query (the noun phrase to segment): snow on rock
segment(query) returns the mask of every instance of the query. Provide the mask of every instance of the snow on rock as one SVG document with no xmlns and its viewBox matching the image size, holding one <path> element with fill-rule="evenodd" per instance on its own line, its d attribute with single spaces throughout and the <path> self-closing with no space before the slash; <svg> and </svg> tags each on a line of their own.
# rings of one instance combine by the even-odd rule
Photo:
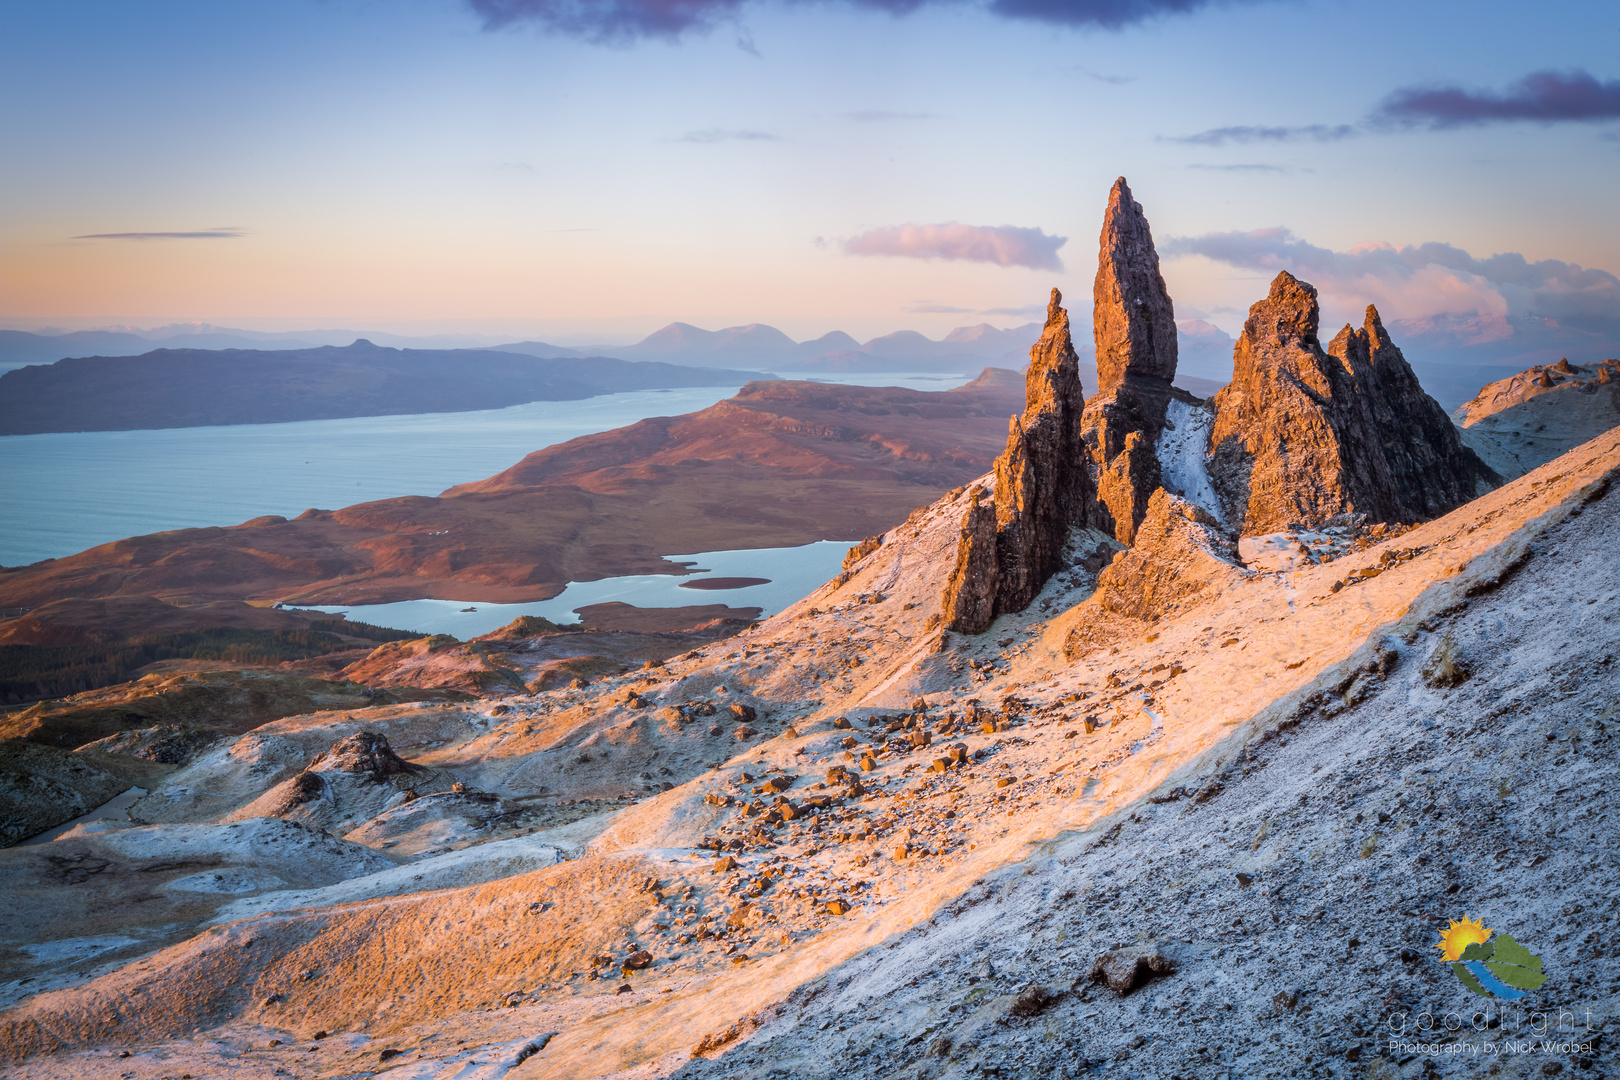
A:
<svg viewBox="0 0 1620 1080">
<path fill-rule="evenodd" d="M 1157 449 L 1163 486 L 1172 493 L 1178 495 L 1221 520 L 1220 501 L 1209 478 L 1206 466 L 1210 432 L 1215 418 L 1206 406 L 1187 403 L 1179 398 L 1172 398 L 1167 408 L 1165 427 L 1161 434 Z"/>
</svg>

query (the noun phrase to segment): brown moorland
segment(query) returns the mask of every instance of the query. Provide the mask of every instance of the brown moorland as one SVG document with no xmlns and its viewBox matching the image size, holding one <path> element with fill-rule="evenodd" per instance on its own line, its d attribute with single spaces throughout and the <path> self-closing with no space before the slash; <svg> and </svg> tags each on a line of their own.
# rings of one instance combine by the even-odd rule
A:
<svg viewBox="0 0 1620 1080">
<path fill-rule="evenodd" d="M 683 573 L 660 552 L 784 546 L 873 535 L 986 469 L 1004 440 L 1008 416 L 1022 407 L 1022 380 L 1015 372 L 988 369 L 975 382 L 951 391 L 931 392 L 782 381 L 749 383 L 735 397 L 690 415 L 654 419 L 540 450 L 494 478 L 453 488 L 437 498 L 409 497 L 365 503 L 334 511 L 310 510 L 292 521 L 271 515 L 236 526 L 179 530 L 129 538 L 56 560 L 0 570 L 0 607 L 36 607 L 65 597 L 154 596 L 180 605 L 230 599 L 355 605 L 427 598 L 520 603 L 555 597 L 567 582 L 628 574 Z"/>
</svg>

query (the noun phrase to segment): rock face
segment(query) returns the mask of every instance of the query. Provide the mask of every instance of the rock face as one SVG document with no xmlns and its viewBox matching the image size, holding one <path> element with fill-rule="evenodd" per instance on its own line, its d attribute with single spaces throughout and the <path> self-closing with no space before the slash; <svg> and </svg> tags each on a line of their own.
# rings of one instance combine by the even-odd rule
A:
<svg viewBox="0 0 1620 1080">
<path fill-rule="evenodd" d="M 1084 438 L 1097 470 L 1098 526 L 1130 545 L 1160 479 L 1154 445 L 1163 426 L 1177 364 L 1177 333 L 1172 302 L 1163 279 L 1148 222 L 1122 176 L 1111 191 L 1100 240 L 1099 264 L 1094 283 L 1094 332 L 1100 392 L 1086 404 L 1083 421 Z"/>
<path fill-rule="evenodd" d="M 1283 271 L 1273 282 L 1267 299 L 1253 305 L 1235 351 L 1233 382 L 1216 395 L 1210 472 L 1227 518 L 1245 537 L 1317 525 L 1345 512 L 1364 513 L 1373 521 L 1414 522 L 1442 515 L 1500 482 L 1500 477 L 1464 446 L 1442 408 L 1423 391 L 1399 349 L 1391 343 L 1375 309 L 1369 307 L 1362 329 L 1344 328 L 1324 352 L 1318 339 L 1319 307 L 1315 288 Z"/>
<path fill-rule="evenodd" d="M 1214 596 L 1246 576 L 1237 562 L 1237 551 L 1220 530 L 1214 518 L 1199 507 L 1160 488 L 1154 492 L 1132 548 L 1117 555 L 1112 563 L 1100 573 L 1094 602 L 1105 611 L 1149 622 Z"/>
<path fill-rule="evenodd" d="M 1012 418 L 1006 448 L 996 461 L 994 502 L 989 502 L 977 491 L 962 521 L 957 562 L 946 591 L 943 616 L 947 628 L 966 633 L 981 633 L 999 613 L 1022 610 L 1060 565 L 1069 527 L 1087 522 L 1094 499 L 1087 451 L 1080 432 L 1083 397 L 1067 311 L 1061 307 L 1061 293 L 1053 288 L 1042 338 L 1032 349 L 1026 380 L 1026 407 L 1021 417 Z"/>
</svg>

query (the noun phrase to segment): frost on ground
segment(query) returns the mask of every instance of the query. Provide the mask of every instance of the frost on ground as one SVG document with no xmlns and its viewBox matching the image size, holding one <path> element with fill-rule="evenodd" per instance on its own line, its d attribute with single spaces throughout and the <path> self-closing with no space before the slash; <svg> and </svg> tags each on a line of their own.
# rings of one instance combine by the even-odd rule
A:
<svg viewBox="0 0 1620 1080">
<path fill-rule="evenodd" d="M 1089 533 L 1029 608 L 972 637 L 939 631 L 940 585 L 953 563 L 965 491 L 917 512 L 845 575 L 762 626 L 636 673 L 483 706 L 388 707 L 281 720 L 216 752 L 217 777 L 187 765 L 146 803 L 175 822 L 3 852 L 16 897 L 7 941 L 109 940 L 138 915 L 128 951 L 86 958 L 71 984 L 40 979 L 0 1019 L 9 1076 L 296 1076 L 616 1076 L 1238 1076 L 1531 1074 L 1612 1067 L 1617 980 L 1614 760 L 1620 596 L 1620 433 L 1613 433 L 1420 528 L 1275 574 L 1223 565 L 1211 588 L 1145 616 L 1105 606 L 1096 581 L 1138 571 Z M 451 853 L 399 855 L 282 822 L 217 824 L 361 730 L 375 731 L 459 796 L 517 808 L 468 827 Z M 1472 1058 L 1483 1041 L 1533 1033 L 1517 1021 L 1391 1046 L 1389 1023 L 1478 1005 L 1431 949 L 1440 927 L 1466 913 L 1542 956 L 1550 979 L 1534 1000 L 1596 1027 L 1573 1051 Z M 262 871 L 293 887 L 253 893 L 122 890 L 130 909 L 85 904 L 119 881 L 239 883 Z M 507 854 L 544 848 L 574 857 L 474 884 Z M 266 830 L 224 867 L 190 865 L 235 831 Z M 224 909 L 250 915 L 200 929 Z"/>
<path fill-rule="evenodd" d="M 1172 493 L 1179 495 L 1221 520 L 1221 504 L 1208 475 L 1206 463 L 1214 415 L 1207 407 L 1188 403 L 1175 396 L 1168 404 L 1165 427 L 1160 437 L 1157 449 L 1163 486 Z"/>
<path fill-rule="evenodd" d="M 1171 787 L 1116 816 L 1108 828 L 1056 836 L 1021 864 L 985 876 L 925 922 L 800 988 L 743 1050 L 678 1071 L 678 1077 L 1268 1076 L 1586 1075 L 1620 1032 L 1620 860 L 1614 762 L 1620 730 L 1620 493 L 1613 493 L 1536 535 L 1510 580 L 1494 589 L 1437 595 L 1324 676 L 1292 706 L 1234 737 L 1200 784 Z M 1546 991 L 1510 1008 L 1472 995 L 1439 959 L 1438 934 L 1467 914 L 1537 953 L 1549 975 Z M 1131 948 L 1160 953 L 1175 969 L 1122 996 L 1092 980 L 1095 958 Z M 1443 652 L 1464 678 L 1438 677 L 1434 658 Z M 1513 1038 L 1526 1044 L 1511 1054 L 1486 1049 Z M 1448 1031 L 1452 1013 L 1470 1020 Z"/>
</svg>

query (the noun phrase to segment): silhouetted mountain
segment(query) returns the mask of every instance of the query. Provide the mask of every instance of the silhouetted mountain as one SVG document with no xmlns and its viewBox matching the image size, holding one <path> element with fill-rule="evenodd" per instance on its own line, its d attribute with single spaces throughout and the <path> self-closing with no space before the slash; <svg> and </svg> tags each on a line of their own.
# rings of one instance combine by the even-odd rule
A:
<svg viewBox="0 0 1620 1080">
<path fill-rule="evenodd" d="M 775 378 L 761 373 L 599 357 L 548 359 L 486 350 L 402 350 L 381 347 L 361 338 L 349 346 L 294 350 L 234 350 L 158 349 L 139 356 L 75 358 L 12 370 L 0 377 L 0 434 L 186 427 L 490 409 L 541 400 L 575 400 L 621 391 L 734 384 L 742 380 Z"/>
</svg>

